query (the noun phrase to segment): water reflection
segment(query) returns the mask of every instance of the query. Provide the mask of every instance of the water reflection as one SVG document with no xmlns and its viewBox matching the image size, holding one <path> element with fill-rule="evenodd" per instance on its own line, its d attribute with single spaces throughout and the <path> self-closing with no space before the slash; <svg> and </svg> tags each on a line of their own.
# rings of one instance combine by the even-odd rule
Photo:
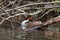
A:
<svg viewBox="0 0 60 40">
<path fill-rule="evenodd" d="M 53 29 L 54 27 L 53 28 L 51 27 L 51 28 L 48 28 L 43 31 L 40 30 L 38 31 L 38 30 L 34 30 L 34 31 L 23 31 L 21 30 L 20 29 L 19 30 L 17 29 L 14 31 L 14 35 L 12 36 L 12 30 L 9 29 L 5 30 L 6 29 L 0 28 L 0 38 L 1 40 L 53 40 L 54 39 L 54 40 L 58 40 L 60 38 L 60 32 L 59 31 L 57 31 L 58 28 L 57 29 Z M 51 29 L 53 29 L 53 31 Z M 55 32 L 54 30 L 56 30 Z"/>
</svg>

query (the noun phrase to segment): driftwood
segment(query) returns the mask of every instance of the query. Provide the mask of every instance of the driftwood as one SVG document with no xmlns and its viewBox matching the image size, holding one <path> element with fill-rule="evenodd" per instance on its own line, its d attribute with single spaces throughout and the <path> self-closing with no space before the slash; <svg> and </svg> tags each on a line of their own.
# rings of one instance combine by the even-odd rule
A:
<svg viewBox="0 0 60 40">
<path fill-rule="evenodd" d="M 56 17 L 45 22 L 43 25 L 46 25 L 51 24 L 56 22 L 60 22 L 60 16 L 59 16 L 57 17 Z"/>
</svg>

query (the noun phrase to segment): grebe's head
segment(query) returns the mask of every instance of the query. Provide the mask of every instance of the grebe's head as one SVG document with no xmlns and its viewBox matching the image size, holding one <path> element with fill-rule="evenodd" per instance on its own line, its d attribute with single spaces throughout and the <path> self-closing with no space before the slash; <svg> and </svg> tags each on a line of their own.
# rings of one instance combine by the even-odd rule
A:
<svg viewBox="0 0 60 40">
<path fill-rule="evenodd" d="M 30 15 L 28 15 L 26 19 L 32 21 L 33 19 L 34 18 Z"/>
</svg>

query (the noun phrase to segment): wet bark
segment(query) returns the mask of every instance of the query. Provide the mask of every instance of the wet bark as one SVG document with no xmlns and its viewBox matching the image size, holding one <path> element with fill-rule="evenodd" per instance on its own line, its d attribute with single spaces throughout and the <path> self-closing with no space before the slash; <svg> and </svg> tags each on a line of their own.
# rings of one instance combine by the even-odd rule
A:
<svg viewBox="0 0 60 40">
<path fill-rule="evenodd" d="M 56 17 L 45 22 L 43 25 L 46 25 L 51 24 L 56 22 L 60 22 L 60 16 L 59 16 L 57 17 Z"/>
</svg>

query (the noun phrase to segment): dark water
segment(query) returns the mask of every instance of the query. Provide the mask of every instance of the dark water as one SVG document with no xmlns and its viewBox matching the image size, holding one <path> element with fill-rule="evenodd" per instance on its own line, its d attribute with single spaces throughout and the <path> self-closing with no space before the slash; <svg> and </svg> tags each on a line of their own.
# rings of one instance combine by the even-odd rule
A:
<svg viewBox="0 0 60 40">
<path fill-rule="evenodd" d="M 60 40 L 60 35 L 59 31 L 54 32 L 54 31 L 49 30 L 39 31 L 38 30 L 26 32 L 19 29 L 20 30 L 17 29 L 13 31 L 9 29 L 6 30 L 2 28 L 0 28 L 0 40 Z M 51 35 L 46 35 L 47 32 L 49 34 L 54 33 Z M 49 28 L 48 27 L 48 29 L 49 29 Z"/>
</svg>

